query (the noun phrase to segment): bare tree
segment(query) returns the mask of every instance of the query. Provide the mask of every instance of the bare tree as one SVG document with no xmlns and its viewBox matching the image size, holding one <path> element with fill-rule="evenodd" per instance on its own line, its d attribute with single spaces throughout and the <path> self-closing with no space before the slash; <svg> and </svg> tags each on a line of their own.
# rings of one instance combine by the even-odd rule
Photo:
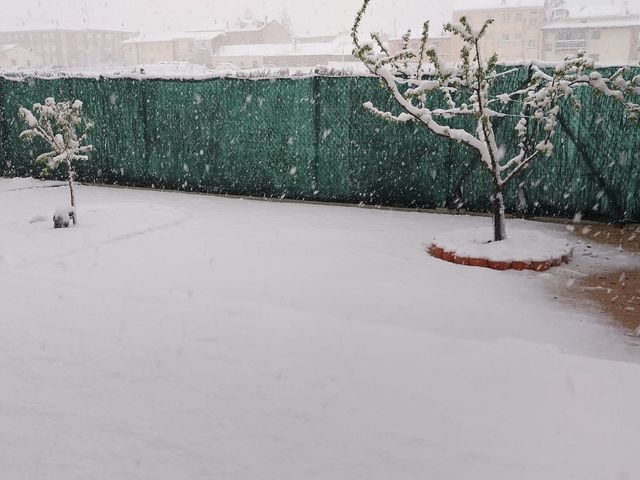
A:
<svg viewBox="0 0 640 480">
<path fill-rule="evenodd" d="M 623 105 L 626 117 L 636 120 L 640 112 L 640 107 L 628 100 L 629 95 L 640 94 L 640 76 L 626 80 L 627 68 L 621 68 L 609 77 L 602 77 L 583 50 L 550 70 L 531 63 L 529 77 L 525 86 L 515 91 L 496 93 L 497 81 L 500 77 L 517 71 L 517 69 L 498 71 L 496 53 L 485 59 L 481 50 L 481 41 L 494 20 L 488 20 L 476 31 L 463 16 L 459 25 L 447 24 L 444 28 L 462 41 L 459 64 L 452 66 L 442 64 L 435 49 L 428 45 L 429 23 L 425 21 L 418 48 L 409 48 L 411 31 L 403 35 L 400 50 L 391 54 L 378 34 L 372 33 L 370 42 L 362 43 L 359 37 L 360 25 L 371 0 L 364 0 L 352 28 L 354 55 L 364 63 L 370 72 L 379 77 L 403 111 L 400 115 L 382 111 L 369 102 L 363 104 L 369 111 L 386 120 L 396 122 L 417 121 L 435 134 L 464 144 L 478 152 L 485 171 L 490 174 L 493 186 L 492 201 L 493 205 L 494 241 L 506 239 L 504 196 L 505 187 L 537 158 L 552 156 L 553 140 L 561 108 L 568 106 L 580 107 L 576 92 L 579 87 L 590 87 L 600 94 L 607 95 Z M 512 115 L 513 103 L 518 106 L 517 120 L 511 141 L 517 146 L 517 153 L 511 158 L 505 158 L 505 149 L 498 145 L 495 134 L 495 119 Z M 468 130 L 451 127 L 451 119 L 466 118 L 473 127 Z M 441 104 L 440 108 L 431 108 L 427 103 L 428 99 Z"/>
<path fill-rule="evenodd" d="M 81 145 L 86 141 L 87 133 L 93 126 L 92 122 L 85 120 L 82 113 L 83 104 L 80 100 L 60 102 L 56 103 L 54 98 L 48 97 L 43 104 L 37 103 L 33 105 L 33 112 L 23 107 L 19 108 L 19 115 L 29 127 L 20 134 L 20 138 L 31 141 L 35 138 L 41 138 L 48 144 L 51 150 L 38 156 L 35 162 L 44 164 L 46 170 L 52 170 L 56 168 L 62 163 L 66 165 L 71 206 L 73 211 L 73 223 L 77 224 L 77 219 L 74 182 L 75 173 L 73 168 L 74 162 L 88 160 L 87 153 L 93 149 L 93 145 Z"/>
</svg>

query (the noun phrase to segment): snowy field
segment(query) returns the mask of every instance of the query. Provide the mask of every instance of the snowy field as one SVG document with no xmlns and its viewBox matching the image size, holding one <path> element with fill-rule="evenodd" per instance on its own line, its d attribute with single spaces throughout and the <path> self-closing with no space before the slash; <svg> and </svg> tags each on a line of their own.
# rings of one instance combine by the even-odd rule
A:
<svg viewBox="0 0 640 480">
<path fill-rule="evenodd" d="M 569 277 L 605 266 L 627 265 L 639 259 L 603 247 L 577 248 L 573 264 L 543 274 L 462 267 L 431 258 L 423 251 L 435 235 L 461 228 L 490 226 L 489 219 L 300 204 L 262 202 L 175 193 L 79 186 L 79 227 L 54 231 L 50 217 L 56 206 L 67 203 L 68 190 L 35 180 L 0 180 L 0 479 L 147 479 L 508 480 L 616 480 L 640 478 L 640 345 L 602 319 L 594 308 L 575 306 L 560 297 Z M 568 235 L 561 226 L 512 221 L 508 228 L 537 228 L 555 237 Z"/>
</svg>

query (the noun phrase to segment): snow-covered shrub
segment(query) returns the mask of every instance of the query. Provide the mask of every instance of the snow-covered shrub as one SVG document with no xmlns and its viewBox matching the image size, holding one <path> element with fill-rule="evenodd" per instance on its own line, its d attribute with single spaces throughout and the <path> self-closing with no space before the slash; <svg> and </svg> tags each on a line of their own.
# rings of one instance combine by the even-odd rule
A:
<svg viewBox="0 0 640 480">
<path fill-rule="evenodd" d="M 45 171 L 55 170 L 61 163 L 65 165 L 70 193 L 71 209 L 74 213 L 70 217 L 75 225 L 77 221 L 74 182 L 74 162 L 88 160 L 87 153 L 94 149 L 92 145 L 83 145 L 87 137 L 87 133 L 93 126 L 92 122 L 85 120 L 82 112 L 83 104 L 80 100 L 56 102 L 54 98 L 50 97 L 45 100 L 44 104 L 36 103 L 31 110 L 22 107 L 18 110 L 20 116 L 29 127 L 20 134 L 21 139 L 32 141 L 35 137 L 45 141 L 51 150 L 38 156 L 35 162 L 44 164 Z M 64 227 L 69 225 L 69 214 L 65 219 L 58 220 Z M 57 221 L 54 214 L 54 226 Z"/>
<path fill-rule="evenodd" d="M 483 168 L 491 175 L 493 190 L 494 241 L 506 239 L 503 191 L 510 182 L 538 158 L 551 156 L 553 152 L 553 139 L 561 109 L 567 106 L 580 107 L 576 92 L 580 87 L 590 87 L 598 93 L 611 97 L 622 105 L 628 118 L 637 119 L 640 114 L 640 107 L 629 100 L 629 95 L 640 95 L 640 76 L 626 80 L 627 68 L 620 68 L 611 77 L 602 77 L 583 51 L 570 57 L 553 69 L 546 70 L 534 64 L 530 65 L 530 76 L 519 90 L 496 93 L 497 78 L 515 71 L 498 72 L 496 54 L 486 59 L 481 50 L 481 42 L 493 20 L 486 21 L 478 31 L 472 27 L 465 17 L 460 18 L 460 25 L 448 24 L 444 28 L 462 41 L 459 65 L 447 66 L 442 64 L 435 49 L 428 45 L 429 23 L 425 21 L 418 49 L 410 48 L 410 31 L 404 35 L 401 47 L 397 53 L 390 53 L 377 33 L 371 34 L 371 42 L 361 43 L 359 36 L 360 25 L 371 0 L 364 0 L 355 20 L 352 30 L 354 53 L 372 73 L 379 77 L 403 111 L 399 115 L 379 110 L 370 101 L 364 104 L 365 108 L 387 121 L 400 122 L 418 122 L 435 134 L 464 144 L 479 152 Z M 517 146 L 517 152 L 511 159 L 505 156 L 505 149 L 496 142 L 494 123 L 497 119 L 513 114 L 505 109 L 518 105 L 517 123 L 512 136 L 513 147 Z M 452 119 L 468 118 L 474 125 L 467 130 L 451 126 Z M 439 109 L 427 106 L 427 98 L 441 103 Z"/>
<path fill-rule="evenodd" d="M 71 221 L 75 221 L 75 207 L 60 207 L 55 210 L 53 217 L 54 228 L 65 228 L 69 227 Z"/>
</svg>

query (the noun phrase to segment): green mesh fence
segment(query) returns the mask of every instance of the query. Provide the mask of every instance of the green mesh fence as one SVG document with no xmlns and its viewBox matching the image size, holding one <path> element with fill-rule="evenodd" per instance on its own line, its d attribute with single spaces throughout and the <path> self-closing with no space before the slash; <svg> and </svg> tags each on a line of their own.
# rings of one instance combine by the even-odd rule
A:
<svg viewBox="0 0 640 480">
<path fill-rule="evenodd" d="M 458 143 L 434 136 L 418 124 L 397 125 L 375 118 L 361 107 L 368 100 L 383 109 L 398 111 L 392 100 L 374 77 L 320 77 L 260 80 L 221 78 L 202 80 L 157 80 L 68 78 L 12 80 L 0 78 L 0 174 L 7 176 L 38 176 L 41 168 L 32 162 L 45 145 L 25 143 L 18 138 L 23 126 L 17 115 L 18 108 L 42 101 L 47 97 L 84 100 L 86 114 L 96 123 L 90 139 L 96 148 L 89 161 L 76 165 L 80 181 L 221 193 L 427 208 L 446 207 L 488 212 L 491 182 L 474 151 Z M 583 107 L 579 114 L 567 108 L 556 135 L 554 156 L 536 162 L 506 192 L 507 209 L 512 212 L 569 217 L 580 211 L 585 217 L 638 221 L 640 217 L 640 126 L 624 120 L 621 107 L 606 97 L 596 96 L 586 89 L 581 94 Z M 496 125 L 499 143 L 510 147 L 515 119 L 507 117 Z M 500 91 L 515 90 L 527 77 L 526 67 L 502 78 Z"/>
</svg>

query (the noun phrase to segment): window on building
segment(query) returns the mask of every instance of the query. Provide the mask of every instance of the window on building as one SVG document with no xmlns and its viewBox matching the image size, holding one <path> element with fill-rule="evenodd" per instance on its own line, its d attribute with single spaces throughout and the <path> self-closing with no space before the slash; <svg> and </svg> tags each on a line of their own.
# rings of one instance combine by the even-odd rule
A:
<svg viewBox="0 0 640 480">
<path fill-rule="evenodd" d="M 522 40 L 522 33 L 516 33 L 515 35 L 515 39 L 518 40 Z"/>
<path fill-rule="evenodd" d="M 504 41 L 508 41 L 509 39 L 509 34 L 504 33 L 504 34 L 501 35 L 501 39 Z"/>
<path fill-rule="evenodd" d="M 591 32 L 591 39 L 596 40 L 600 39 L 601 37 L 601 31 L 599 30 L 595 30 Z"/>
<path fill-rule="evenodd" d="M 556 41 L 555 46 L 556 50 L 569 49 L 584 48 L 586 45 L 586 30 L 562 30 L 557 32 L 555 37 Z"/>
<path fill-rule="evenodd" d="M 515 20 L 517 21 L 521 21 L 519 22 L 523 21 L 523 14 L 521 13 L 515 13 Z"/>
<path fill-rule="evenodd" d="M 535 48 L 535 41 L 533 40 L 529 40 L 528 43 L 528 48 Z"/>
<path fill-rule="evenodd" d="M 554 20 L 558 20 L 569 17 L 569 11 L 565 8 L 557 8 L 552 10 L 551 15 L 551 19 Z"/>
<path fill-rule="evenodd" d="M 598 54 L 589 54 L 589 58 L 595 62 L 599 61 L 600 59 L 600 55 Z"/>
</svg>

